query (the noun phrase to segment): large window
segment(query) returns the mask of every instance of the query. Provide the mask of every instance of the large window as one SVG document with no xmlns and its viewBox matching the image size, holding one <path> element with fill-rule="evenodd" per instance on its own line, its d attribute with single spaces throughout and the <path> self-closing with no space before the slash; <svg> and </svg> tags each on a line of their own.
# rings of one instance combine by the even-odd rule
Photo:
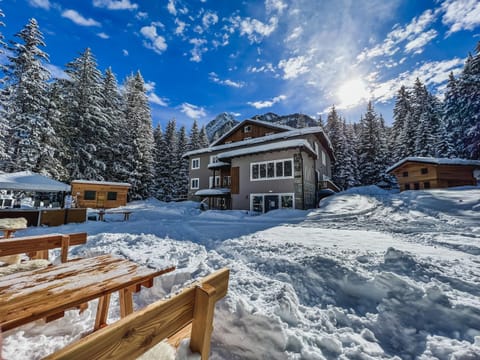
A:
<svg viewBox="0 0 480 360">
<path fill-rule="evenodd" d="M 86 190 L 85 189 L 84 196 L 84 200 L 95 200 L 96 198 L 96 191 Z"/>
<path fill-rule="evenodd" d="M 251 204 L 251 210 L 257 212 L 264 212 L 269 210 L 268 201 L 272 202 L 276 197 L 278 200 L 278 204 L 279 204 L 278 208 L 282 208 L 284 209 L 288 208 L 293 209 L 294 207 L 294 193 L 285 193 L 281 194 L 275 193 L 266 193 L 264 194 L 250 194 Z M 270 210 L 272 209 L 270 206 Z M 276 201 L 273 202 L 277 203 Z"/>
<path fill-rule="evenodd" d="M 191 181 L 191 189 L 199 189 L 199 178 L 192 178 Z"/>
<path fill-rule="evenodd" d="M 253 181 L 272 179 L 278 179 L 293 178 L 293 159 L 283 159 L 281 160 L 269 161 L 267 162 L 251 163 L 251 167 L 250 178 Z"/>
<path fill-rule="evenodd" d="M 194 158 L 196 159 L 192 159 L 192 162 L 191 169 L 199 169 L 200 167 L 200 158 Z"/>
<path fill-rule="evenodd" d="M 215 176 L 215 183 L 213 183 L 213 176 L 210 176 L 209 179 L 209 188 L 220 187 L 220 176 Z"/>
</svg>

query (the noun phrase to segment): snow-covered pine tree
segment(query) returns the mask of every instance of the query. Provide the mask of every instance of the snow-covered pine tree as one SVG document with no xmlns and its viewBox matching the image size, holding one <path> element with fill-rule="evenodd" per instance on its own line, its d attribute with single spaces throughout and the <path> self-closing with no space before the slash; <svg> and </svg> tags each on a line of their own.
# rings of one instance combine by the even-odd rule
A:
<svg viewBox="0 0 480 360">
<path fill-rule="evenodd" d="M 353 187 L 359 185 L 359 177 L 358 156 L 357 152 L 358 144 L 358 138 L 353 125 L 351 124 L 346 124 L 344 132 L 346 140 L 346 151 L 345 153 L 346 157 L 345 161 L 348 165 L 347 174 L 348 175 L 346 184 L 346 188 Z"/>
<path fill-rule="evenodd" d="M 175 198 L 187 197 L 188 192 L 188 184 L 189 162 L 187 158 L 183 158 L 183 154 L 185 154 L 188 150 L 188 138 L 187 138 L 185 126 L 182 126 L 178 132 L 177 136 L 176 163 L 178 169 L 177 172 L 177 177 L 175 193 Z"/>
<path fill-rule="evenodd" d="M 123 109 L 123 100 L 119 91 L 117 80 L 110 67 L 105 72 L 102 83 L 102 92 L 103 96 L 102 103 L 103 112 L 105 117 L 105 130 L 109 133 L 109 137 L 105 138 L 104 148 L 100 150 L 99 158 L 105 165 L 104 178 L 109 181 L 120 181 L 125 178 L 125 174 L 127 165 L 122 155 L 122 151 L 126 146 L 124 133 L 126 126 Z"/>
<path fill-rule="evenodd" d="M 132 185 L 129 192 L 131 200 L 140 199 L 144 199 L 152 195 L 154 180 L 154 169 L 153 164 L 154 148 L 154 144 L 151 113 L 146 92 L 144 80 L 139 70 L 135 75 L 129 76 L 126 81 L 125 88 L 125 120 L 130 133 L 129 140 L 132 145 L 131 164 L 131 170 L 128 182 Z"/>
<path fill-rule="evenodd" d="M 446 132 L 453 148 L 453 156 L 457 155 L 464 135 L 463 130 L 461 126 L 462 122 L 460 118 L 460 112 L 461 102 L 457 80 L 451 71 L 447 84 L 442 107 L 442 121 L 446 128 Z"/>
<path fill-rule="evenodd" d="M 410 97 L 408 92 L 406 88 L 402 85 L 397 94 L 395 103 L 393 111 L 393 123 L 389 141 L 391 145 L 391 163 L 398 161 L 406 156 L 407 156 L 406 144 L 403 141 L 402 134 L 404 130 L 405 124 L 407 118 L 411 112 Z"/>
<path fill-rule="evenodd" d="M 382 175 L 385 169 L 385 165 L 383 163 L 381 125 L 378 117 L 374 109 L 372 102 L 370 101 L 367 107 L 367 111 L 360 121 L 360 131 L 358 153 L 358 164 L 361 185 L 366 185 L 375 184 L 382 180 Z"/>
<path fill-rule="evenodd" d="M 415 146 L 415 155 L 418 156 L 433 157 L 437 152 L 437 144 L 439 143 L 439 139 L 441 128 L 441 116 L 440 103 L 436 97 L 427 91 L 427 103 L 425 108 L 420 117 L 420 122 L 417 131 Z"/>
<path fill-rule="evenodd" d="M 345 135 L 343 131 L 343 123 L 338 114 L 334 106 L 333 105 L 327 116 L 327 121 L 325 127 L 325 131 L 331 142 L 333 149 L 335 159 L 332 165 L 332 178 L 333 182 L 342 188 L 346 188 L 346 175 L 344 169 L 345 163 L 345 141 L 346 143 Z"/>
<path fill-rule="evenodd" d="M 204 148 L 208 147 L 210 143 L 208 139 L 208 137 L 205 126 L 202 126 L 201 130 L 200 131 L 200 139 L 199 144 L 200 142 L 200 148 Z"/>
<path fill-rule="evenodd" d="M 7 94 L 2 91 L 0 94 L 0 169 L 4 169 L 5 163 L 8 159 L 7 146 L 7 140 L 9 132 L 9 127 L 7 118 L 4 106 L 5 106 L 4 100 L 9 100 Z M 4 41 L 4 36 L 0 31 L 0 55 L 4 55 L 6 45 Z M 2 63 L 0 66 L 0 70 L 3 74 L 5 72 L 6 68 Z M 5 80 L 2 75 L 0 78 L 0 84 L 4 84 Z M 4 12 L 0 9 L 0 18 L 4 17 Z M 4 22 L 0 20 L 0 27 L 5 26 Z"/>
<path fill-rule="evenodd" d="M 188 148 L 188 151 L 196 150 L 201 148 L 200 139 L 200 132 L 198 126 L 197 120 L 194 120 L 192 127 L 190 131 L 190 140 Z"/>
<path fill-rule="evenodd" d="M 164 165 L 160 177 L 162 177 L 164 198 L 163 200 L 168 201 L 172 200 L 175 196 L 176 183 L 179 171 L 177 160 L 177 150 L 178 140 L 176 126 L 176 119 L 171 119 L 167 124 L 164 136 L 164 144 L 163 161 Z"/>
<path fill-rule="evenodd" d="M 20 39 L 19 43 L 12 41 L 11 54 L 8 58 L 6 91 L 8 95 L 3 104 L 10 129 L 10 138 L 8 142 L 9 160 L 6 170 L 13 171 L 30 170 L 57 177 L 56 168 L 59 164 L 55 155 L 55 148 L 52 143 L 55 138 L 55 132 L 46 115 L 49 101 L 47 92 L 50 75 L 43 62 L 48 61 L 48 55 L 39 48 L 45 45 L 42 34 L 35 19 L 30 19 L 26 26 L 14 36 Z"/>
<path fill-rule="evenodd" d="M 467 91 L 462 91 L 465 97 L 463 100 L 469 105 L 464 108 L 464 113 L 463 115 L 466 120 L 468 119 L 468 126 L 466 134 L 466 139 L 465 154 L 472 159 L 480 159 L 480 41 L 479 41 L 476 48 L 476 54 L 472 59 L 467 73 L 463 73 L 462 84 L 462 88 L 465 87 Z"/>
<path fill-rule="evenodd" d="M 101 82 L 101 73 L 98 69 L 96 61 L 89 47 L 82 54 L 67 65 L 66 72 L 69 76 L 70 83 L 68 97 L 68 122 L 71 132 L 69 140 L 71 151 L 70 158 L 66 167 L 69 171 L 70 179 L 104 180 L 105 163 L 101 159 L 101 151 L 107 147 L 107 139 L 110 135 L 107 128 L 107 124 L 102 105 L 103 101 Z"/>
<path fill-rule="evenodd" d="M 165 153 L 166 149 L 165 145 L 163 132 L 160 124 L 157 124 L 157 126 L 154 130 L 153 134 L 155 147 L 154 148 L 154 170 L 155 178 L 154 189 L 153 194 L 157 199 L 164 200 L 165 195 L 163 190 L 165 183 L 164 177 L 166 173 L 165 166 L 165 161 L 166 157 Z"/>
</svg>

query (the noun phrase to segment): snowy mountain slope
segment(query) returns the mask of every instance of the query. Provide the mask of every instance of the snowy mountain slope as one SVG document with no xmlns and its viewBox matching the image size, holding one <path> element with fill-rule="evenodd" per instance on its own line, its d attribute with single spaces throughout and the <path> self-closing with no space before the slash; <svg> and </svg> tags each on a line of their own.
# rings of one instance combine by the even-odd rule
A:
<svg viewBox="0 0 480 360">
<path fill-rule="evenodd" d="M 205 129 L 210 143 L 217 139 L 236 125 L 239 123 L 235 118 L 233 114 L 227 113 L 221 113 L 214 119 L 207 123 Z"/>
<path fill-rule="evenodd" d="M 228 297 L 216 306 L 211 359 L 477 359 L 480 352 L 480 260 L 476 249 L 480 248 L 480 189 L 475 188 L 389 193 L 374 187 L 364 187 L 350 190 L 323 200 L 320 208 L 312 211 L 276 211 L 255 217 L 240 211 L 214 211 L 200 212 L 194 203 L 162 203 L 155 200 L 128 204 L 134 212 L 130 222 L 113 221 L 61 226 L 54 231 L 86 231 L 90 234 L 87 245 L 73 249 L 72 256 L 89 256 L 105 252 L 116 254 L 153 267 L 173 263 L 177 265 L 177 271 L 161 277 L 152 289 L 144 289 L 135 298 L 136 309 L 179 289 L 183 284 L 223 266 L 232 269 Z M 95 315 L 96 304 L 92 302 L 85 313 L 67 312 L 66 317 L 49 324 L 30 324 L 4 334 L 4 358 L 9 359 L 36 359 L 71 341 L 90 329 Z M 118 298 L 113 296 L 109 319 L 113 321 L 119 318 Z M 30 228 L 24 234 L 50 232 L 49 228 Z"/>
</svg>

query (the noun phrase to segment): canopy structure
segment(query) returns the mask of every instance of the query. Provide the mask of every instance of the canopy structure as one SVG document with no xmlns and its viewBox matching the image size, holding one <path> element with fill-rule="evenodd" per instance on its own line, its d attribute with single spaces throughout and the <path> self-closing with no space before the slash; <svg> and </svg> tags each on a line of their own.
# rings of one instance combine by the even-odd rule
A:
<svg viewBox="0 0 480 360">
<path fill-rule="evenodd" d="M 51 179 L 45 176 L 28 171 L 21 171 L 23 172 L 9 173 L 0 173 L 0 190 L 32 191 L 41 192 L 53 192 L 70 191 L 70 185 Z"/>
</svg>

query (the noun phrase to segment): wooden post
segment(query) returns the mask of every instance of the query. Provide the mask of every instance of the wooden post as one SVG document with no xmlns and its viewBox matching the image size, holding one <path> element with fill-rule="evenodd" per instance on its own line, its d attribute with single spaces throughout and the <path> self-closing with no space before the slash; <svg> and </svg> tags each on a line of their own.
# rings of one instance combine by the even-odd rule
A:
<svg viewBox="0 0 480 360">
<path fill-rule="evenodd" d="M 193 352 L 197 352 L 201 354 L 201 360 L 207 360 L 210 352 L 210 346 L 211 334 L 213 330 L 213 320 L 215 301 L 214 296 L 216 291 L 215 288 L 208 284 L 204 284 L 196 288 L 195 298 L 194 313 L 190 343 L 190 348 Z"/>
<path fill-rule="evenodd" d="M 68 235 L 62 235 L 61 248 L 61 262 L 63 263 L 67 262 L 69 246 L 70 242 L 70 236 Z"/>
<path fill-rule="evenodd" d="M 123 318 L 133 312 L 133 293 L 130 288 L 125 288 L 120 290 L 119 291 L 119 298 L 120 308 L 121 318 Z"/>
<path fill-rule="evenodd" d="M 99 302 L 98 302 L 96 318 L 95 320 L 94 331 L 98 330 L 106 326 L 107 324 L 108 311 L 110 302 L 110 294 L 107 294 L 99 298 Z"/>
</svg>

